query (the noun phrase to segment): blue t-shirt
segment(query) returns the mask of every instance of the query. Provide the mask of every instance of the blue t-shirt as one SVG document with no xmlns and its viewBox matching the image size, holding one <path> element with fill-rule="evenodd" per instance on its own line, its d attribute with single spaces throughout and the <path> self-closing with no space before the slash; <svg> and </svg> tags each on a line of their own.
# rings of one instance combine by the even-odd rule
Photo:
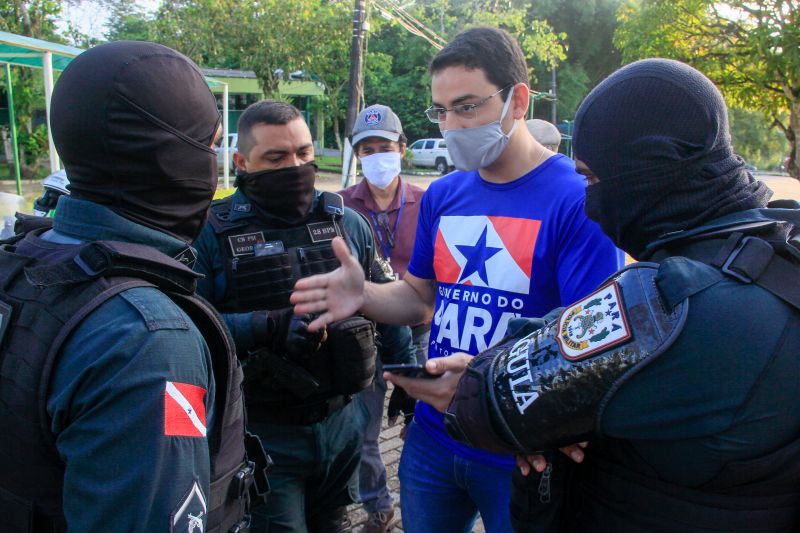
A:
<svg viewBox="0 0 800 533">
<path fill-rule="evenodd" d="M 585 179 L 576 173 L 573 160 L 557 154 L 529 173 L 510 183 L 497 184 L 484 181 L 477 172 L 455 172 L 432 183 L 422 200 L 414 250 L 408 271 L 418 278 L 437 280 L 436 306 L 430 334 L 429 357 L 434 358 L 461 352 L 476 354 L 496 344 L 504 337 L 509 319 L 517 317 L 541 317 L 554 308 L 579 300 L 624 264 L 624 256 L 583 212 Z M 456 454 L 510 470 L 514 463 L 511 456 L 493 454 L 457 443 L 446 434 L 442 415 L 429 405 L 419 401 L 415 419 L 427 433 Z"/>
</svg>

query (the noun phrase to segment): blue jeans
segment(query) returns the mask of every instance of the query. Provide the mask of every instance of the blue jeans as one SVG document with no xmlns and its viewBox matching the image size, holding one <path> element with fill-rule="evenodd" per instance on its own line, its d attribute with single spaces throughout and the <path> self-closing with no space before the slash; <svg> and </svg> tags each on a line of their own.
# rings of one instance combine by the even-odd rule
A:
<svg viewBox="0 0 800 533">
<path fill-rule="evenodd" d="M 510 520 L 509 508 L 511 485 L 511 471 L 495 468 L 454 454 L 434 440 L 417 423 L 411 422 L 403 450 L 399 470 L 401 489 L 401 506 L 403 526 L 406 533 L 470 533 L 479 511 L 487 533 L 509 533 L 513 531 Z"/>
<path fill-rule="evenodd" d="M 367 411 L 358 395 L 353 401 L 321 422 L 307 426 L 297 426 L 260 423 L 249 423 L 249 429 L 261 438 L 265 449 L 275 462 L 267 475 L 271 488 L 266 505 L 253 510 L 253 533 L 313 533 L 338 530 L 334 525 L 338 509 L 355 501 L 358 490 L 358 469 L 364 432 L 367 422 Z"/>
<path fill-rule="evenodd" d="M 378 442 L 383 418 L 384 402 L 387 386 L 382 376 L 382 365 L 379 359 L 376 363 L 376 373 L 373 383 L 366 389 L 359 394 L 369 412 L 369 418 L 365 432 L 359 471 L 359 491 L 360 499 L 367 513 L 385 512 L 392 509 L 393 501 L 387 486 L 387 472 L 381 456 Z"/>
</svg>

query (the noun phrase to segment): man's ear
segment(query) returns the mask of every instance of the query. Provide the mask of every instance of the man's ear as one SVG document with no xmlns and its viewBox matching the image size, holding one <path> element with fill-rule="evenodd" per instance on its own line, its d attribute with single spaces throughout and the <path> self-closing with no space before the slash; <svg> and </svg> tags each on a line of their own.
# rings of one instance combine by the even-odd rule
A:
<svg viewBox="0 0 800 533">
<path fill-rule="evenodd" d="M 242 171 L 246 171 L 246 161 L 244 155 L 237 151 L 233 153 L 233 161 L 237 169 Z"/>
<path fill-rule="evenodd" d="M 524 119 L 527 113 L 530 101 L 529 97 L 530 93 L 529 87 L 523 83 L 517 83 L 514 87 L 512 106 L 513 110 L 513 116 L 515 120 Z"/>
</svg>

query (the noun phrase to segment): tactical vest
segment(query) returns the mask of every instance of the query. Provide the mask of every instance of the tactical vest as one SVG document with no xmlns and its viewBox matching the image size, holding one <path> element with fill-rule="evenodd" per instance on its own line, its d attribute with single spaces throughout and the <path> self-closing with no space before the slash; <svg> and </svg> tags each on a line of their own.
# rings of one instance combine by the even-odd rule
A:
<svg viewBox="0 0 800 533">
<path fill-rule="evenodd" d="M 0 252 L 0 397 L 0 501 L 0 520 L 7 531 L 65 531 L 66 527 L 62 506 L 62 494 L 65 466 L 57 451 L 46 407 L 51 376 L 64 343 L 85 318 L 113 296 L 133 287 L 155 287 L 168 296 L 186 313 L 198 328 L 209 346 L 216 385 L 215 424 L 209 428 L 207 436 L 211 460 L 211 485 L 206 532 L 246 531 L 249 523 L 249 491 L 254 482 L 262 494 L 266 487 L 265 468 L 267 459 L 257 439 L 245 435 L 243 401 L 241 389 L 242 374 L 230 336 L 217 313 L 204 301 L 194 295 L 197 275 L 185 266 L 150 247 L 135 244 L 105 241 L 47 250 L 31 244 L 41 231 L 29 234 L 14 245 L 5 245 Z"/>
<path fill-rule="evenodd" d="M 573 520 L 569 531 L 596 531 L 596 524 L 602 524 L 602 531 L 627 532 L 652 531 L 711 531 L 793 533 L 800 531 L 800 434 L 794 440 L 769 454 L 754 459 L 731 462 L 701 487 L 677 486 L 645 474 L 650 467 L 638 462 L 636 450 L 626 441 L 603 439 L 593 443 L 585 465 L 576 469 L 575 491 L 570 496 L 572 511 L 565 514 Z M 739 228 L 732 228 L 715 235 L 702 235 L 688 242 L 679 242 L 655 256 L 656 260 L 675 255 L 684 256 L 718 268 L 727 277 L 742 283 L 758 285 L 800 313 L 800 234 L 784 223 L 770 222 Z M 656 510 L 650 514 L 643 510 Z"/>
<path fill-rule="evenodd" d="M 226 293 L 217 306 L 221 312 L 246 312 L 258 310 L 274 310 L 290 306 L 289 297 L 297 280 L 311 275 L 329 272 L 338 268 L 339 264 L 331 246 L 331 240 L 336 236 L 345 237 L 341 222 L 344 211 L 342 198 L 338 194 L 323 192 L 317 206 L 305 224 L 295 227 L 283 228 L 271 227 L 254 216 L 232 222 L 229 217 L 231 210 L 250 210 L 250 204 L 233 204 L 231 197 L 212 203 L 210 222 L 217 236 L 226 271 Z"/>
<path fill-rule="evenodd" d="M 253 216 L 231 222 L 229 215 L 232 211 L 250 212 L 251 205 L 234 203 L 231 197 L 212 203 L 210 221 L 217 237 L 226 271 L 226 295 L 216 306 L 223 312 L 243 312 L 284 309 L 291 306 L 289 299 L 297 279 L 334 270 L 340 266 L 330 243 L 335 236 L 347 238 L 341 223 L 344 212 L 343 199 L 337 194 L 323 191 L 312 214 L 304 224 L 294 227 L 274 227 Z M 341 392 L 342 372 L 367 378 L 362 388 L 369 384 L 374 373 L 374 356 L 371 363 L 349 365 L 348 354 L 355 353 L 367 344 L 374 350 L 374 326 L 359 316 L 343 321 L 343 327 L 353 326 L 341 343 L 336 343 L 329 325 L 329 339 L 318 352 L 300 360 L 262 350 L 245 364 L 245 393 L 248 399 L 248 417 L 249 421 L 294 425 L 307 425 L 319 422 L 348 403 L 354 390 Z"/>
</svg>

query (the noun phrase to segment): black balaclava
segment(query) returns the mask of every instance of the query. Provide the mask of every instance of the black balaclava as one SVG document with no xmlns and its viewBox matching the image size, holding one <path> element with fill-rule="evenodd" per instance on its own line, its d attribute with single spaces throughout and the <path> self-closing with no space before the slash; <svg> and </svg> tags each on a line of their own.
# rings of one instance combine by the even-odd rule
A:
<svg viewBox="0 0 800 533">
<path fill-rule="evenodd" d="M 220 121 L 215 100 L 197 66 L 183 55 L 162 45 L 144 42 L 121 41 L 98 46 L 81 54 L 65 69 L 54 88 L 50 114 L 53 139 L 70 179 L 70 196 L 106 206 L 125 218 L 172 235 L 186 242 L 192 242 L 202 229 L 217 182 L 217 163 L 215 151 L 210 147 Z"/>
<path fill-rule="evenodd" d="M 315 193 L 314 189 L 317 167 L 314 160 L 302 165 L 238 174 L 235 184 L 253 204 L 256 215 L 265 222 L 276 223 L 285 227 L 292 227 L 305 222 L 310 217 Z"/>
<path fill-rule="evenodd" d="M 755 180 L 744 168 L 744 161 L 733 153 L 725 103 L 720 93 L 710 80 L 690 66 L 673 60 L 649 59 L 636 62 L 620 69 L 607 78 L 586 97 L 577 112 L 573 139 L 575 157 L 587 165 L 600 182 L 587 187 L 585 210 L 588 217 L 596 221 L 615 244 L 638 259 L 645 259 L 642 253 L 648 244 L 667 234 L 699 226 L 710 220 L 738 211 L 765 206 L 772 193 L 764 184 Z"/>
</svg>

